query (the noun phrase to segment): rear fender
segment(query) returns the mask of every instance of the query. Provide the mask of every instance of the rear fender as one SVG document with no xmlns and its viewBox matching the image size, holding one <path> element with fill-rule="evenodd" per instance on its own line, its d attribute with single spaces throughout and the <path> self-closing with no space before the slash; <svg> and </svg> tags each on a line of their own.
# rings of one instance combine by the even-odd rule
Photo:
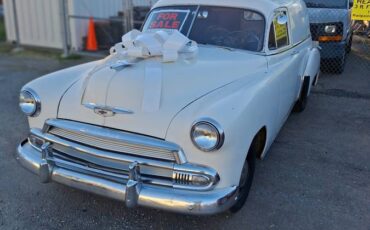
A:
<svg viewBox="0 0 370 230">
<path fill-rule="evenodd" d="M 310 94 L 312 85 L 314 85 L 315 77 L 319 75 L 320 67 L 320 53 L 317 47 L 310 49 L 308 56 L 309 55 L 304 74 L 302 76 L 301 80 L 302 84 L 300 85 L 304 85 L 303 84 L 305 77 L 309 77 L 310 78 L 310 82 L 308 91 L 308 95 Z"/>
</svg>

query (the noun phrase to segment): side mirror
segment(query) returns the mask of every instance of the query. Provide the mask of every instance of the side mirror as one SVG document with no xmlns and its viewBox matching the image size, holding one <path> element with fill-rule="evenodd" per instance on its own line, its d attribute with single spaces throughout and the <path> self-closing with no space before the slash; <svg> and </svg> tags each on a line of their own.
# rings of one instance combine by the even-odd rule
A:
<svg viewBox="0 0 370 230">
<path fill-rule="evenodd" d="M 352 0 L 349 2 L 349 9 L 353 8 L 353 4 L 354 4 Z"/>
</svg>

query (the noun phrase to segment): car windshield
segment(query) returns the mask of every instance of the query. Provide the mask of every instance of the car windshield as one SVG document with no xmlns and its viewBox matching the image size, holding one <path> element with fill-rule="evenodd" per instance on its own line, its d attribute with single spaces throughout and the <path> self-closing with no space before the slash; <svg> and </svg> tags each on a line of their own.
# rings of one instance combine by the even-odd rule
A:
<svg viewBox="0 0 370 230">
<path fill-rule="evenodd" d="M 208 45 L 212 45 L 258 52 L 262 50 L 265 30 L 265 20 L 262 15 L 254 11 L 236 8 L 208 6 L 177 6 L 173 7 L 167 7 L 157 8 L 151 11 L 143 27 L 143 31 L 168 30 L 178 30 L 186 36 L 200 44 Z"/>
<path fill-rule="evenodd" d="M 347 6 L 348 0 L 303 0 L 305 1 L 308 8 L 334 8 L 343 9 L 347 8 Z"/>
</svg>

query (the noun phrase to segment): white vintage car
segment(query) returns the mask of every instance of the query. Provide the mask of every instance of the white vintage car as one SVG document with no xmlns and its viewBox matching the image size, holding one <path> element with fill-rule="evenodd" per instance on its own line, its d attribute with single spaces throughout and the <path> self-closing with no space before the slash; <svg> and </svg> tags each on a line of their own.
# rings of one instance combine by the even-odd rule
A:
<svg viewBox="0 0 370 230">
<path fill-rule="evenodd" d="M 18 161 L 26 168 L 38 175 L 44 183 L 52 181 L 125 202 L 128 207 L 143 206 L 188 214 L 212 214 L 229 210 L 237 212 L 246 201 L 252 182 L 256 159 L 263 159 L 281 128 L 293 109 L 303 111 L 312 87 L 318 79 L 320 56 L 317 46 L 311 39 L 306 6 L 301 0 L 232 0 L 224 1 L 202 0 L 161 0 L 151 10 L 141 31 L 133 31 L 123 36 L 122 42 L 111 48 L 108 58 L 53 73 L 28 83 L 22 90 L 20 96 L 20 107 L 29 118 L 30 136 L 18 146 Z"/>
</svg>

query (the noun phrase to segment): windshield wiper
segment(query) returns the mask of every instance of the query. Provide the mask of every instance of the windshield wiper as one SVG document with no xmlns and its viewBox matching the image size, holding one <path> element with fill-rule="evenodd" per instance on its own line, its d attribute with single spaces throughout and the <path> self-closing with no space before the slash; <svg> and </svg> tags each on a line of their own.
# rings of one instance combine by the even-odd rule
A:
<svg viewBox="0 0 370 230">
<path fill-rule="evenodd" d="M 205 44 L 199 43 L 202 45 L 216 47 L 216 48 L 225 49 L 230 51 L 234 51 L 237 49 L 234 48 L 222 46 L 212 44 L 204 43 Z"/>
</svg>

